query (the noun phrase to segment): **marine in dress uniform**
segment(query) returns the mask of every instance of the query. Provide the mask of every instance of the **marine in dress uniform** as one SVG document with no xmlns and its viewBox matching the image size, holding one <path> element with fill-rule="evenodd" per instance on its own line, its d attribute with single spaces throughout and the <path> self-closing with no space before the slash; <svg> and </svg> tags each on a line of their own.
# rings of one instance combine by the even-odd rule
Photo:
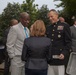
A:
<svg viewBox="0 0 76 75">
<path fill-rule="evenodd" d="M 51 40 L 52 42 L 52 61 L 49 62 L 50 66 L 53 66 L 51 67 L 50 68 L 54 68 L 53 72 L 54 70 L 54 74 L 51 73 L 52 69 L 50 69 L 50 74 L 48 71 L 48 75 L 64 75 L 65 69 L 62 68 L 65 68 L 64 65 L 67 65 L 68 60 L 71 47 L 71 36 L 70 32 L 71 34 L 69 26 L 67 23 L 61 22 L 57 19 L 54 23 L 54 20 L 53 23 L 49 26 L 46 28 L 46 32 L 47 38 L 48 36 Z M 49 13 L 53 15 L 50 15 L 51 19 L 52 18 L 54 14 L 55 16 L 58 14 L 54 13 L 57 11 Z M 59 72 L 63 72 L 63 74 L 61 73 Z M 49 71 L 49 67 L 48 70 Z"/>
</svg>

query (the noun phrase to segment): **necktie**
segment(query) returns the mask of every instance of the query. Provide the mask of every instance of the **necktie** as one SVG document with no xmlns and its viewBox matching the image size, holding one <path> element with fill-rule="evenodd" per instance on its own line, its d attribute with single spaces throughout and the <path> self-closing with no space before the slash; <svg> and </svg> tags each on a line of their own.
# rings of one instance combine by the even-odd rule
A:
<svg viewBox="0 0 76 75">
<path fill-rule="evenodd" d="M 29 37 L 27 31 L 26 27 L 24 27 L 24 29 L 26 37 L 27 39 Z"/>
</svg>

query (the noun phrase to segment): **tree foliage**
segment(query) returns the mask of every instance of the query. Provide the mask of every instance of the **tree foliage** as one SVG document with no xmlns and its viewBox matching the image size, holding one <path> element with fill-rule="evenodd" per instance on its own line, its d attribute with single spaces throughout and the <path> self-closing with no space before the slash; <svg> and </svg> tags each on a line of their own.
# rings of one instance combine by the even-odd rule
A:
<svg viewBox="0 0 76 75">
<path fill-rule="evenodd" d="M 58 0 L 59 1 L 61 1 L 61 3 L 57 5 L 56 5 L 59 9 L 59 7 L 63 7 L 63 10 L 61 11 L 62 13 L 61 14 L 65 17 L 66 17 L 68 22 L 71 24 L 72 17 L 75 16 L 76 18 L 76 0 Z M 57 0 L 54 0 L 56 1 L 57 1 Z"/>
<path fill-rule="evenodd" d="M 38 11 L 37 6 L 39 5 L 35 4 L 34 3 L 35 0 L 27 0 L 23 2 L 22 6 L 21 6 L 23 11 L 28 12 L 30 15 L 30 21 L 31 19 L 30 24 L 31 25 L 37 18 L 37 13 Z"/>
<path fill-rule="evenodd" d="M 42 6 L 38 11 L 38 19 L 40 19 L 44 21 L 45 25 L 49 25 L 49 21 L 47 17 L 47 14 L 49 10 L 47 7 L 47 5 L 42 5 Z"/>
<path fill-rule="evenodd" d="M 15 19 L 19 20 L 19 14 L 21 11 L 21 7 L 19 3 L 12 3 L 14 4 L 8 3 L 7 7 L 6 7 L 0 16 L 0 35 L 2 35 L 2 33 L 9 25 L 10 20 L 15 18 Z"/>
<path fill-rule="evenodd" d="M 44 21 L 45 25 L 48 25 L 49 23 L 48 19 L 47 18 L 47 14 L 49 10 L 47 7 L 47 5 L 43 5 L 39 10 L 38 8 L 38 4 L 34 4 L 34 1 L 36 0 L 25 0 L 22 4 L 16 3 L 8 3 L 5 9 L 3 11 L 1 15 L 0 13 L 0 36 L 2 36 L 2 35 L 5 30 L 9 25 L 10 20 L 14 18 L 18 20 L 19 20 L 19 16 L 20 12 L 28 12 L 30 15 L 30 25 L 29 26 L 33 24 L 35 20 L 40 19 Z"/>
</svg>

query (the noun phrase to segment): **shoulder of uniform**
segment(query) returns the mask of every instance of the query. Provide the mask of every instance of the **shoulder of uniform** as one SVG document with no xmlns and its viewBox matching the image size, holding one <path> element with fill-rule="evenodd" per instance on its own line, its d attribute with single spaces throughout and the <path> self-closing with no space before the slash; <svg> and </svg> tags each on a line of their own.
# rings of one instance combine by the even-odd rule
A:
<svg viewBox="0 0 76 75">
<path fill-rule="evenodd" d="M 65 26 L 63 27 L 70 27 L 70 25 L 68 23 L 64 22 L 61 24 Z"/>
<path fill-rule="evenodd" d="M 70 26 L 71 29 L 73 26 Z"/>
<path fill-rule="evenodd" d="M 45 27 L 50 27 L 52 25 L 48 25 Z"/>
<path fill-rule="evenodd" d="M 47 25 L 46 27 L 47 29 L 51 27 L 51 25 Z"/>
<path fill-rule="evenodd" d="M 73 26 L 70 26 L 71 29 Z"/>
</svg>

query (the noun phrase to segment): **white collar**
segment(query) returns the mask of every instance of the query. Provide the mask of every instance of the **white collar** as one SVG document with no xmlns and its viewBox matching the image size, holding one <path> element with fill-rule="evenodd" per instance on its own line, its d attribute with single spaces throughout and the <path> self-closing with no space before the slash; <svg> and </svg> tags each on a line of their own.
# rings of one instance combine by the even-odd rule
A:
<svg viewBox="0 0 76 75">
<path fill-rule="evenodd" d="M 74 25 L 75 26 L 76 28 L 76 25 Z"/>
<path fill-rule="evenodd" d="M 24 30 L 24 27 L 20 21 L 20 23 L 21 25 Z M 27 27 L 26 26 L 26 28 L 27 28 Z"/>
</svg>

